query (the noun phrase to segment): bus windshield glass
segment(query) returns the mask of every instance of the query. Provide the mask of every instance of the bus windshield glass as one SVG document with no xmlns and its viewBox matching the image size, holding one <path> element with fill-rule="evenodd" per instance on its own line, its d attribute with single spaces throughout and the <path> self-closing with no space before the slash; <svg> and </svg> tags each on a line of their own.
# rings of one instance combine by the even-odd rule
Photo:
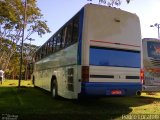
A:
<svg viewBox="0 0 160 120">
<path fill-rule="evenodd" d="M 138 51 L 123 50 L 119 49 L 112 49 L 96 47 L 90 47 L 90 65 L 103 66 L 108 66 L 119 67 L 140 68 L 140 52 Z"/>
<path fill-rule="evenodd" d="M 160 59 L 160 42 L 158 42 L 148 41 L 147 43 L 147 47 L 148 57 L 150 57 L 156 59 Z"/>
</svg>

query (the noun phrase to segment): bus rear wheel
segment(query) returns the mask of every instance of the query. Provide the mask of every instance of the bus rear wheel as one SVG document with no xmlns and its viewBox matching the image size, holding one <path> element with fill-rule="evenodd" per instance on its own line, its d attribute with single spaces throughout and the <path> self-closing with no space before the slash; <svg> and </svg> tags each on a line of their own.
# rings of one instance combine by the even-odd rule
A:
<svg viewBox="0 0 160 120">
<path fill-rule="evenodd" d="M 56 98 L 54 99 L 58 98 L 58 91 L 57 82 L 58 81 L 54 80 L 52 82 L 51 92 L 52 98 Z"/>
</svg>

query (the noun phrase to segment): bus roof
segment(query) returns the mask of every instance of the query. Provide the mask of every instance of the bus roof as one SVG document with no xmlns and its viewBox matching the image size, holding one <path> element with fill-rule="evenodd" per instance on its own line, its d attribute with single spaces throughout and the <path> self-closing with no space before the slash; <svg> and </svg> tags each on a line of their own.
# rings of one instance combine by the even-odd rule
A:
<svg viewBox="0 0 160 120">
<path fill-rule="evenodd" d="M 47 40 L 46 41 L 43 45 L 41 45 L 35 53 L 38 51 L 39 51 L 39 49 L 45 45 L 55 34 L 59 31 L 69 22 L 82 10 L 85 8 L 90 7 L 101 7 L 111 9 L 113 9 L 125 12 L 129 14 L 135 14 L 133 13 L 132 13 L 122 10 L 119 8 L 117 8 L 109 6 L 100 5 L 96 4 L 89 3 L 85 5 L 74 15 L 66 22 L 62 25 L 63 26 L 59 28 L 51 37 Z M 137 16 L 136 13 L 135 15 Z"/>
</svg>

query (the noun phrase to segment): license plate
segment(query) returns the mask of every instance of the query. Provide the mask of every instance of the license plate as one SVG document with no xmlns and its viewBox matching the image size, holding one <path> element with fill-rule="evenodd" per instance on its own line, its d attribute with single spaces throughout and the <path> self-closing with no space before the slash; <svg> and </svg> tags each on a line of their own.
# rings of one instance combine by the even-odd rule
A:
<svg viewBox="0 0 160 120">
<path fill-rule="evenodd" d="M 120 90 L 112 90 L 111 93 L 113 95 L 121 95 L 122 93 L 122 91 Z"/>
</svg>

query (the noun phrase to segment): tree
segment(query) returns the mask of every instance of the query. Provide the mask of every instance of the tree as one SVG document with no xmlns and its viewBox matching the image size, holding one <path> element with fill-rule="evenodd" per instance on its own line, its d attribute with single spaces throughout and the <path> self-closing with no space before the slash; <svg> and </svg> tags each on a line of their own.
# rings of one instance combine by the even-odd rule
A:
<svg viewBox="0 0 160 120">
<path fill-rule="evenodd" d="M 9 79 L 18 79 L 19 73 L 19 68 L 20 70 L 19 63 L 19 59 L 20 55 L 19 52 L 15 52 L 13 56 L 12 56 L 7 68 L 5 71 L 5 77 Z M 22 70 L 24 73 L 24 63 L 22 66 Z"/>
<path fill-rule="evenodd" d="M 12 41 L 5 39 L 1 39 L 2 41 L 1 46 L 3 46 L 0 51 L 0 66 L 2 69 L 4 65 L 6 65 L 8 57 L 8 55 L 11 51 L 11 47 L 15 46 L 16 45 L 12 43 Z M 2 50 L 2 48 L 3 48 L 3 49 Z"/>
<path fill-rule="evenodd" d="M 32 46 L 30 42 L 30 44 L 25 43 L 24 46 L 24 50 L 23 48 L 24 54 L 24 61 L 23 59 L 24 63 L 23 63 L 25 67 L 25 80 L 26 80 L 30 77 L 28 77 L 30 73 L 29 74 L 29 69 L 28 68 L 30 63 L 32 63 L 33 55 L 35 52 L 39 47 L 40 46 L 33 45 Z"/>
<path fill-rule="evenodd" d="M 13 56 L 12 56 L 7 68 L 5 72 L 5 74 L 6 78 L 13 79 L 18 79 L 20 69 L 19 64 L 20 54 L 20 50 L 21 46 L 19 45 L 17 45 L 16 48 L 16 50 Z M 30 76 L 29 75 L 28 67 L 27 69 L 29 63 L 32 62 L 32 59 L 34 52 L 40 47 L 38 46 L 26 43 L 24 45 L 24 55 L 23 53 L 24 58 L 22 64 L 23 62 L 22 67 L 22 74 L 23 78 L 22 76 L 23 80 L 26 76 Z"/>
<path fill-rule="evenodd" d="M 7 60 L 1 65 L 3 70 L 5 70 L 7 67 L 11 58 L 14 54 L 16 52 L 16 48 L 18 44 L 20 44 L 22 37 L 24 21 L 24 4 L 25 4 L 23 0 L 0 0 L 0 51 L 4 51 L 0 53 L 1 57 L 2 56 L 0 60 L 1 64 L 2 59 L 3 59 Z M 43 20 L 43 15 L 42 15 L 40 10 L 36 5 L 37 0 L 27 0 L 27 9 L 26 16 L 27 16 L 26 20 L 26 24 L 25 28 L 26 28 L 24 41 L 30 39 L 32 39 L 31 36 L 33 33 L 37 33 L 40 37 L 41 36 L 46 33 L 50 32 L 50 31 L 46 23 L 48 21 Z M 4 44 L 5 40 L 10 40 L 11 42 L 10 48 L 8 52 L 6 53 Z"/>
</svg>

